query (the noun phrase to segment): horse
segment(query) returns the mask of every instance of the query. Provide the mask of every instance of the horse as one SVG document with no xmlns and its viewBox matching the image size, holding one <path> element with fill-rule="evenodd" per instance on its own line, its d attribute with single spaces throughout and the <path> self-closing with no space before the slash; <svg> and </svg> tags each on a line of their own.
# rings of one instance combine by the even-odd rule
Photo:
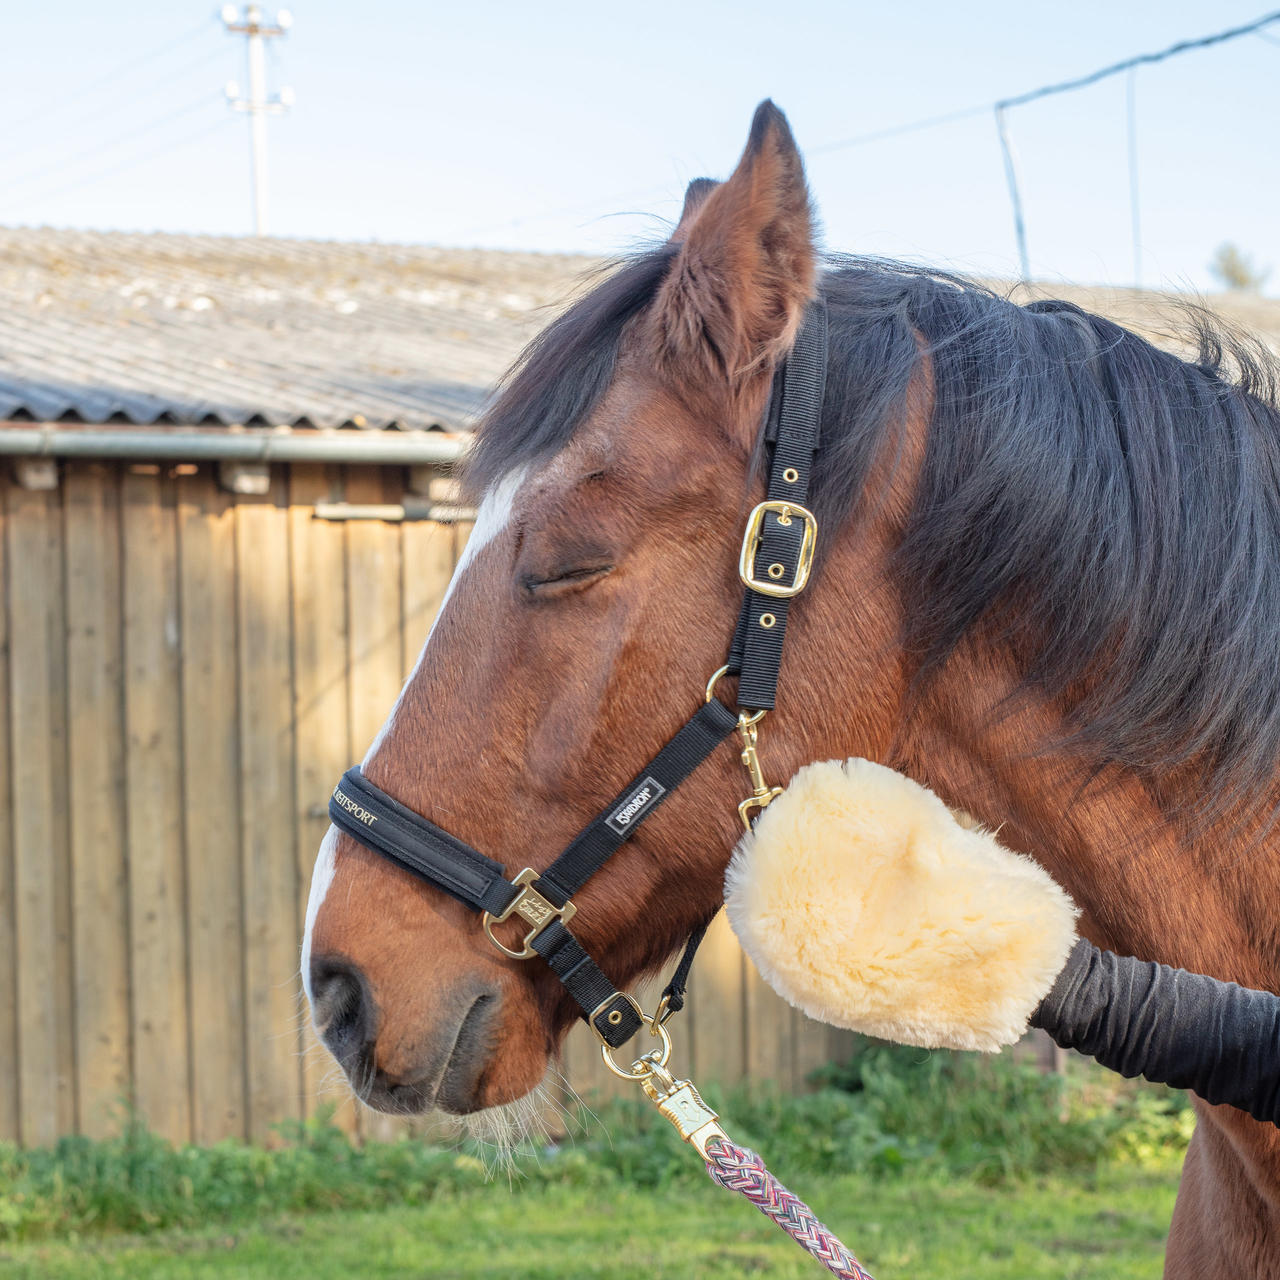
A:
<svg viewBox="0 0 1280 1280">
<path fill-rule="evenodd" d="M 1275 825 L 1280 718 L 1280 431 L 1275 367 L 1259 345 L 1199 320 L 1199 357 L 1187 361 L 1066 302 L 1017 303 L 971 281 L 902 264 L 819 254 L 802 158 L 783 113 L 763 102 L 731 177 L 693 182 L 670 238 L 627 259 L 554 320 L 521 356 L 480 425 L 464 478 L 479 507 L 474 529 L 419 661 L 362 767 L 382 791 L 515 870 L 541 868 L 680 726 L 723 661 L 742 600 L 737 564 L 744 520 L 764 493 L 762 430 L 773 380 L 814 297 L 826 300 L 831 344 L 810 504 L 821 534 L 811 583 L 793 603 L 778 706 L 761 728 L 760 755 L 779 779 L 810 761 L 862 756 L 905 773 L 1037 860 L 1081 906 L 1080 932 L 1099 946 L 1274 991 L 1280 986 L 1280 870 Z M 541 958 L 512 959 L 494 946 L 466 907 L 332 828 L 317 854 L 306 923 L 302 972 L 317 1031 L 368 1105 L 392 1113 L 488 1114 L 529 1094 L 541 1081 L 578 1011 Z M 616 985 L 653 971 L 715 914 L 740 824 L 741 765 L 728 747 L 713 754 L 575 896 L 574 933 Z M 1184 1166 L 1165 1257 L 1166 1277 L 1280 1277 L 1280 1134 L 1233 1109 L 1196 1102 L 1198 1123 Z"/>
</svg>

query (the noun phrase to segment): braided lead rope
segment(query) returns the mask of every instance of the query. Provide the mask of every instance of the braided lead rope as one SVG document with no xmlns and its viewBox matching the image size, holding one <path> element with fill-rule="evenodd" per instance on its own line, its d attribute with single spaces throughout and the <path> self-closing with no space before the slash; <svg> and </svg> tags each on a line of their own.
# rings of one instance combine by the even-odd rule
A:
<svg viewBox="0 0 1280 1280">
<path fill-rule="evenodd" d="M 768 1171 L 759 1155 L 724 1138 L 714 1137 L 706 1144 L 707 1170 L 712 1180 L 729 1189 L 738 1192 L 774 1221 L 803 1248 L 841 1280 L 874 1280 L 853 1255 L 816 1217 L 808 1206 L 785 1187 Z"/>
</svg>

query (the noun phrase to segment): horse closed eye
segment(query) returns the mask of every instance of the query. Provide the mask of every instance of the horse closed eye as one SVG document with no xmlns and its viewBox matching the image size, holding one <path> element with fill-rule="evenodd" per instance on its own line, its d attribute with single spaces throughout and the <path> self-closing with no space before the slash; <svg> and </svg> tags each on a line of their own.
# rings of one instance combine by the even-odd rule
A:
<svg viewBox="0 0 1280 1280">
<path fill-rule="evenodd" d="M 611 563 L 602 565 L 582 566 L 555 571 L 546 575 L 527 575 L 522 582 L 524 589 L 531 595 L 541 598 L 552 598 L 578 591 L 585 590 L 612 572 L 614 567 Z"/>
</svg>

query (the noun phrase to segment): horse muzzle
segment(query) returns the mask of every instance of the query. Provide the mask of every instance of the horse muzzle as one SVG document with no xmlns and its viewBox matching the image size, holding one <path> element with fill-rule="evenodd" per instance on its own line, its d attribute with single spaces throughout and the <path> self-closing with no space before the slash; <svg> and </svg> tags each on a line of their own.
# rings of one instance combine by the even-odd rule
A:
<svg viewBox="0 0 1280 1280">
<path fill-rule="evenodd" d="M 486 985 L 462 995 L 453 992 L 447 1008 L 438 1009 L 428 1028 L 409 1041 L 400 1036 L 388 1035 L 371 984 L 362 969 L 345 956 L 333 954 L 315 956 L 311 964 L 312 1016 L 318 1035 L 346 1074 L 355 1094 L 368 1106 L 391 1115 L 418 1115 L 436 1109 L 460 1116 L 483 1108 L 493 1101 L 484 1096 L 484 1075 L 492 1057 L 501 1008 L 501 992 Z"/>
</svg>

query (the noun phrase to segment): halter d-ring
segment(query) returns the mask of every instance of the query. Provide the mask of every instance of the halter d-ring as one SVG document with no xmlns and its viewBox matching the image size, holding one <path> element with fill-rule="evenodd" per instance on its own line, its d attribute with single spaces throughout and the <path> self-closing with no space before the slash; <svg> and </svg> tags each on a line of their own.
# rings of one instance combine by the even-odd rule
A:
<svg viewBox="0 0 1280 1280">
<path fill-rule="evenodd" d="M 743 732 L 747 729 L 758 724 L 769 713 L 767 708 L 749 714 L 745 711 L 740 711 L 738 728 L 739 732 Z M 719 681 L 729 673 L 730 668 L 727 663 L 714 672 L 707 684 L 705 694 L 705 702 L 709 703 L 714 700 L 716 687 Z"/>
<path fill-rule="evenodd" d="M 626 1069 L 617 1065 L 613 1058 L 611 1048 L 606 1044 L 600 1044 L 603 1063 L 613 1074 L 625 1080 L 644 1081 L 654 1074 L 655 1069 L 665 1068 L 673 1048 L 670 1035 L 662 1023 L 647 1015 L 640 1014 L 643 1024 L 649 1027 L 651 1035 L 659 1037 L 661 1041 L 660 1048 L 640 1056 Z"/>
</svg>

